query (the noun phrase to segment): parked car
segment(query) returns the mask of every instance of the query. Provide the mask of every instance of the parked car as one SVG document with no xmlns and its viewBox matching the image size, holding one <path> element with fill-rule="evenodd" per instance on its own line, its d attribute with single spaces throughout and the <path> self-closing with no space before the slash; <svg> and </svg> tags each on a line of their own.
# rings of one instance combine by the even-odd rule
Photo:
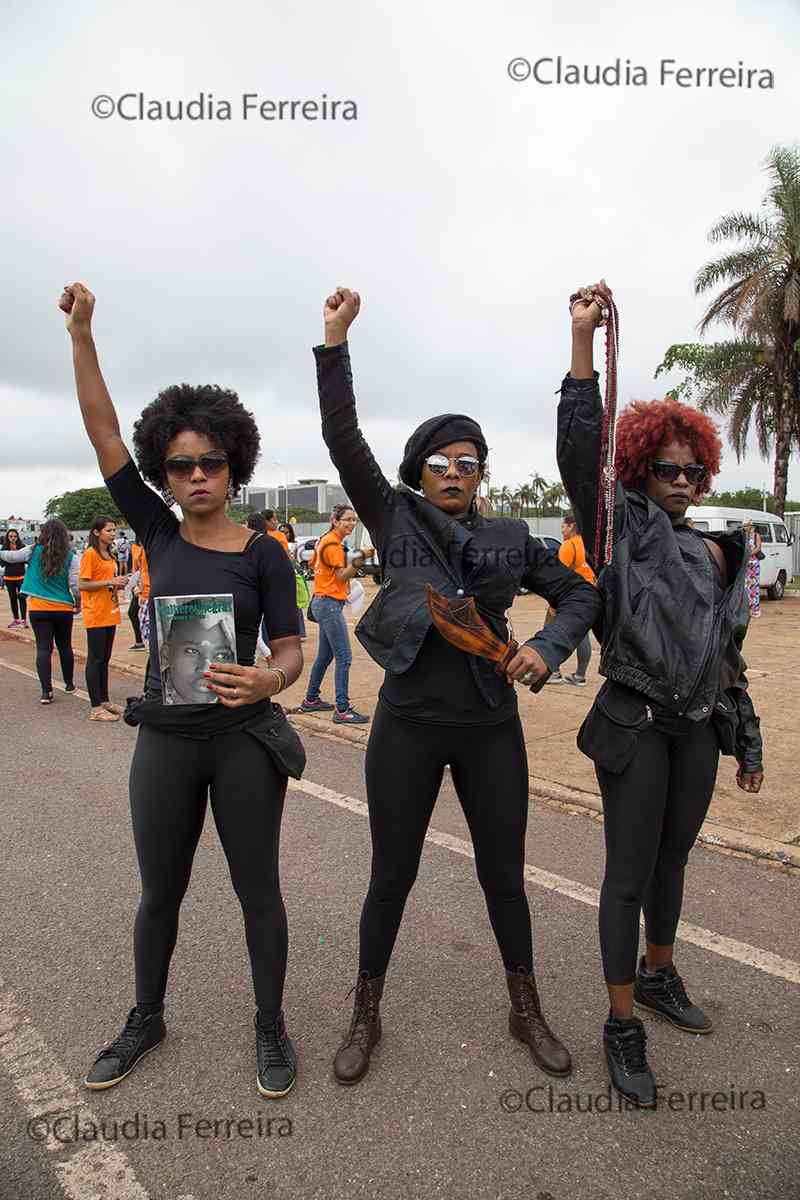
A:
<svg viewBox="0 0 800 1200">
<path fill-rule="evenodd" d="M 532 534 L 531 536 L 547 549 L 552 551 L 557 554 L 562 544 L 561 539 L 554 536 L 546 535 Z"/>
<path fill-rule="evenodd" d="M 688 507 L 687 512 L 697 530 L 719 533 L 740 528 L 745 520 L 751 520 L 754 528 L 762 537 L 762 551 L 765 556 L 761 563 L 761 585 L 771 600 L 779 600 L 783 598 L 786 586 L 793 578 L 792 545 L 794 540 L 782 519 L 774 514 L 757 510 L 740 509 L 701 505 Z"/>
</svg>

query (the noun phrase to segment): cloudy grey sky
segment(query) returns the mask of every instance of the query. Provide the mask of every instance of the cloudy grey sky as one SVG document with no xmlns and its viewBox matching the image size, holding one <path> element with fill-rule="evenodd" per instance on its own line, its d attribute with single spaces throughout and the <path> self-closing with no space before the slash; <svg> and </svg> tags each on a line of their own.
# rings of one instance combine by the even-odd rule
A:
<svg viewBox="0 0 800 1200">
<path fill-rule="evenodd" d="M 603 273 L 615 289 L 621 313 L 621 398 L 656 397 L 670 384 L 652 376 L 668 344 L 693 340 L 704 303 L 693 296 L 693 274 L 716 251 L 705 243 L 709 225 L 728 211 L 758 209 L 765 189 L 761 165 L 770 145 L 795 141 L 799 125 L 796 55 L 800 13 L 796 0 L 706 0 L 706 4 L 572 0 L 558 3 L 359 0 L 171 5 L 144 0 L 134 5 L 7 3 L 2 216 L 7 281 L 0 389 L 0 514 L 38 515 L 50 495 L 99 482 L 97 468 L 77 417 L 67 336 L 55 304 L 63 283 L 82 278 L 98 296 L 95 325 L 102 366 L 127 436 L 141 407 L 171 381 L 212 382 L 235 388 L 260 421 L 264 453 L 254 481 L 277 483 L 284 473 L 335 477 L 319 434 L 311 345 L 320 340 L 322 300 L 337 283 L 360 289 L 364 307 L 350 338 L 362 426 L 386 472 L 394 472 L 409 429 L 431 413 L 461 408 L 482 421 L 490 443 L 493 481 L 516 484 L 533 472 L 554 475 L 554 391 L 568 366 L 567 295 Z M 643 65 L 650 76 L 647 87 L 547 86 L 508 78 L 509 59 L 560 56 L 565 63 Z M 141 92 L 148 99 L 229 99 L 234 119 L 194 121 L 99 119 L 90 113 L 93 96 Z M 358 106 L 357 121 L 240 119 L 244 92 L 267 99 L 352 99 Z M 670 57 L 678 66 L 770 68 L 775 89 L 660 86 L 659 62 Z M 728 452 L 720 485 L 761 484 L 772 472 L 754 453 L 741 467 Z M 800 463 L 794 462 L 789 495 L 800 496 Z"/>
</svg>

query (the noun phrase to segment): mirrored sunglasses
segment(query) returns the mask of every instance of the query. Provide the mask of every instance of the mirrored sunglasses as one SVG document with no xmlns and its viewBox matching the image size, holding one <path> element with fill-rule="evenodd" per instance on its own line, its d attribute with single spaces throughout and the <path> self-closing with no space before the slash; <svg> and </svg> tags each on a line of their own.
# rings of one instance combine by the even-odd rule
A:
<svg viewBox="0 0 800 1200">
<path fill-rule="evenodd" d="M 424 459 L 425 463 L 432 473 L 438 476 L 442 476 L 446 474 L 451 461 L 455 463 L 456 471 L 460 477 L 470 477 L 478 471 L 480 464 L 478 459 L 472 456 L 464 455 L 451 459 L 441 454 L 433 454 Z"/>
</svg>

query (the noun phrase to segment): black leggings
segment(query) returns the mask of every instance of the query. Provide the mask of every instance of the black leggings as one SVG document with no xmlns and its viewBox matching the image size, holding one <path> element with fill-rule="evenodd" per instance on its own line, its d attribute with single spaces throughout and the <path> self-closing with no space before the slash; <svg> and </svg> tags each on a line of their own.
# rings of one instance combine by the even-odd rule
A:
<svg viewBox="0 0 800 1200">
<path fill-rule="evenodd" d="M 74 657 L 71 645 L 71 638 L 73 622 L 73 613 L 65 611 L 34 611 L 30 612 L 30 623 L 33 629 L 36 641 L 36 667 L 43 693 L 49 693 L 52 689 L 52 653 L 54 641 L 58 652 L 64 685 L 71 688 L 74 681 Z"/>
<path fill-rule="evenodd" d="M 141 631 L 139 617 L 139 596 L 133 595 L 131 599 L 128 611 L 128 616 L 131 623 L 134 635 L 134 641 L 136 645 L 140 645 L 142 641 Z"/>
<path fill-rule="evenodd" d="M 685 863 L 705 818 L 714 789 L 719 757 L 718 739 L 711 724 L 705 724 L 680 735 L 670 735 L 651 728 L 640 734 L 634 758 L 623 774 L 612 774 L 596 766 L 603 802 L 606 853 L 606 869 L 600 897 L 599 926 L 605 981 L 615 986 L 633 982 L 637 967 L 640 912 L 644 910 L 647 941 L 660 946 L 673 946 L 682 905 Z"/>
<path fill-rule="evenodd" d="M 85 672 L 86 683 L 92 705 L 95 709 L 109 700 L 108 679 L 109 663 L 112 652 L 116 629 L 116 625 L 104 627 L 90 628 L 86 630 L 88 651 Z"/>
<path fill-rule="evenodd" d="M 171 957 L 177 936 L 180 905 L 188 885 L 194 853 L 203 827 L 209 789 L 213 814 L 229 867 L 233 885 L 242 907 L 256 998 L 262 1023 L 274 1021 L 280 1009 L 286 968 L 288 939 L 286 915 L 279 884 L 279 838 L 287 778 L 278 773 L 264 747 L 250 734 L 243 731 L 197 740 L 141 726 L 130 772 L 131 817 L 143 889 L 134 928 L 137 1005 L 154 1006 L 163 1002 Z"/>
<path fill-rule="evenodd" d="M 360 922 L 360 968 L 372 977 L 384 974 L 392 952 L 408 894 L 416 878 L 425 837 L 446 767 L 450 763 L 452 779 L 472 837 L 478 878 L 484 892 L 489 916 L 506 969 L 532 968 L 532 941 L 530 912 L 524 886 L 524 857 L 528 802 L 527 756 L 518 715 L 496 726 L 469 727 L 422 724 L 396 717 L 380 701 L 373 720 L 366 756 L 366 780 L 372 843 L 372 872 Z"/>
<path fill-rule="evenodd" d="M 12 615 L 15 620 L 26 620 L 27 596 L 19 592 L 23 581 L 22 579 L 14 580 L 5 579 L 5 585 L 8 592 L 12 611 Z"/>
</svg>

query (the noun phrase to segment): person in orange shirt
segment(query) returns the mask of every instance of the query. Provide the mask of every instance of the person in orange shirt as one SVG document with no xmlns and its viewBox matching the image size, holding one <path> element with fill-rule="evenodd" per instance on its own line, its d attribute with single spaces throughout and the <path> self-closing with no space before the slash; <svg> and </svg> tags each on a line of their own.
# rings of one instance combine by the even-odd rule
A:
<svg viewBox="0 0 800 1200">
<path fill-rule="evenodd" d="M 289 545 L 287 537 L 279 528 L 279 522 L 277 516 L 273 510 L 265 510 L 263 514 L 266 524 L 266 533 L 280 543 L 288 555 L 290 555 Z"/>
<path fill-rule="evenodd" d="M 562 534 L 563 540 L 558 555 L 560 561 L 590 583 L 596 584 L 596 577 L 591 567 L 587 562 L 583 540 L 578 530 L 574 515 L 570 511 L 562 518 Z M 590 635 L 588 632 L 577 648 L 577 669 L 573 674 L 564 676 L 559 672 L 554 672 L 547 681 L 548 685 L 566 682 L 579 687 L 586 686 L 586 673 L 591 657 L 591 646 Z"/>
<path fill-rule="evenodd" d="M 369 717 L 354 710 L 348 697 L 349 673 L 352 657 L 348 632 L 343 610 L 349 591 L 349 585 L 364 557 L 373 552 L 366 549 L 350 563 L 343 542 L 356 526 L 356 516 L 352 507 L 342 504 L 334 507 L 331 517 L 331 529 L 317 543 L 314 562 L 314 593 L 309 609 L 309 619 L 316 621 L 319 628 L 319 648 L 311 673 L 306 695 L 300 706 L 302 712 L 330 711 L 335 707 L 320 698 L 320 688 L 328 666 L 335 659 L 335 682 L 336 702 L 333 723 L 360 724 L 368 722 Z"/>
<path fill-rule="evenodd" d="M 131 576 L 139 575 L 139 581 L 133 589 L 128 614 L 134 633 L 134 643 L 130 649 L 138 651 L 145 650 L 140 611 L 149 598 L 149 575 L 147 571 L 145 551 L 136 536 L 130 547 Z M 146 574 L 148 579 L 147 595 L 142 596 L 142 580 Z"/>
<path fill-rule="evenodd" d="M 79 588 L 82 598 L 82 609 L 87 638 L 87 657 L 85 676 L 91 703 L 90 720 L 107 721 L 119 721 L 122 711 L 121 707 L 110 702 L 108 690 L 108 671 L 116 629 L 121 619 L 118 594 L 128 583 L 128 575 L 116 575 L 116 561 L 109 550 L 116 535 L 116 524 L 111 518 L 99 516 L 93 521 L 88 540 L 79 568 Z"/>
</svg>

